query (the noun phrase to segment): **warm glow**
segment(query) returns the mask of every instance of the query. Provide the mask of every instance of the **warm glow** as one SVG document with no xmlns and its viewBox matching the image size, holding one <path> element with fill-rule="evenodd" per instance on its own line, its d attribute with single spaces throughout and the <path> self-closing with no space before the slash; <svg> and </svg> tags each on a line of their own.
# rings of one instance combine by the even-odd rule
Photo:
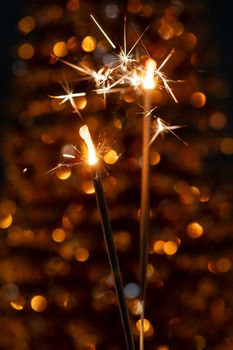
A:
<svg viewBox="0 0 233 350">
<path fill-rule="evenodd" d="M 151 326 L 150 322 L 146 319 L 144 319 L 144 331 L 145 333 L 148 332 Z M 136 327 L 139 332 L 141 329 L 141 320 L 138 320 L 136 324 Z"/>
<path fill-rule="evenodd" d="M 25 43 L 21 45 L 18 49 L 18 55 L 21 59 L 26 60 L 27 60 L 31 59 L 34 54 L 35 51 L 33 46 L 32 45 L 28 43 Z"/>
<path fill-rule="evenodd" d="M 117 159 L 118 161 L 118 155 L 116 151 L 112 149 L 106 153 L 103 158 L 105 162 L 105 163 L 109 164 L 113 164 L 116 163 Z"/>
<path fill-rule="evenodd" d="M 58 57 L 63 57 L 67 55 L 68 53 L 68 48 L 66 43 L 61 41 L 59 42 L 58 42 L 54 45 L 53 49 L 53 53 Z"/>
<path fill-rule="evenodd" d="M 56 174 L 57 178 L 59 178 L 61 180 L 65 180 L 69 178 L 71 174 L 71 169 L 67 167 L 58 167 L 56 170 Z"/>
<path fill-rule="evenodd" d="M 195 239 L 200 237 L 201 235 L 202 237 L 203 232 L 203 228 L 200 224 L 196 222 L 194 222 L 190 223 L 187 227 L 187 232 L 188 236 Z"/>
<path fill-rule="evenodd" d="M 95 149 L 90 135 L 89 130 L 87 125 L 83 125 L 79 130 L 80 137 L 84 140 L 88 149 L 88 161 L 89 165 L 93 165 L 97 163 L 97 159 Z"/>
<path fill-rule="evenodd" d="M 5 229 L 11 226 L 12 222 L 12 217 L 9 213 L 9 215 L 4 215 L 1 217 L 0 218 L 0 228 Z"/>
<path fill-rule="evenodd" d="M 77 261 L 78 260 L 80 262 L 86 262 L 84 261 L 88 260 L 89 256 L 89 251 L 85 248 L 78 248 L 75 253 L 75 257 Z"/>
<path fill-rule="evenodd" d="M 155 242 L 153 246 L 153 249 L 155 253 L 160 254 L 164 254 L 164 249 L 165 241 L 161 240 L 159 240 Z"/>
<path fill-rule="evenodd" d="M 218 259 L 216 263 L 216 266 L 219 272 L 224 273 L 228 272 L 231 269 L 232 265 L 230 260 L 226 257 L 222 257 Z"/>
<path fill-rule="evenodd" d="M 195 92 L 191 94 L 190 99 L 191 104 L 196 108 L 201 108 L 205 106 L 206 102 L 206 97 L 204 93 L 202 92 Z"/>
<path fill-rule="evenodd" d="M 34 296 L 31 300 L 31 306 L 33 310 L 37 312 L 41 312 L 45 310 L 47 307 L 47 301 L 44 296 L 39 295 Z"/>
<path fill-rule="evenodd" d="M 23 309 L 25 305 L 25 301 L 24 297 L 20 296 L 18 296 L 15 300 L 10 302 L 11 307 L 14 309 L 19 311 Z"/>
<path fill-rule="evenodd" d="M 82 49 L 87 52 L 91 52 L 95 50 L 97 45 L 96 39 L 94 37 L 90 36 L 86 36 L 83 40 L 81 46 L 82 44 Z"/>
<path fill-rule="evenodd" d="M 220 148 L 222 152 L 223 153 L 227 155 L 229 155 L 233 154 L 233 138 L 225 138 L 221 141 L 220 146 Z"/>
<path fill-rule="evenodd" d="M 164 250 L 165 254 L 170 255 L 174 255 L 177 251 L 178 247 L 176 242 L 172 241 L 167 241 L 164 245 Z"/>
<path fill-rule="evenodd" d="M 21 31 L 26 34 L 30 32 L 35 28 L 35 23 L 36 25 L 34 18 L 30 16 L 27 16 L 23 18 L 19 21 L 18 26 Z"/>
<path fill-rule="evenodd" d="M 146 62 L 146 70 L 145 75 L 143 81 L 143 85 L 144 89 L 149 90 L 150 90 L 154 89 L 155 85 L 154 73 L 155 73 L 156 66 L 156 62 L 152 59 L 148 59 Z"/>
<path fill-rule="evenodd" d="M 55 229 L 52 233 L 52 238 L 55 242 L 60 243 L 64 241 L 66 237 L 66 234 L 64 230 L 60 228 Z"/>
</svg>

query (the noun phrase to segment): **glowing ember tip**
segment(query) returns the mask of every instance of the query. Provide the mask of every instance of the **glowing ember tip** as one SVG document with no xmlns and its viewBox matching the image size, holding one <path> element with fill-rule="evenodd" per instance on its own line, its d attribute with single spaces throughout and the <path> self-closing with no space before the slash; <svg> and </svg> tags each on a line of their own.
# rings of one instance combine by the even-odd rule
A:
<svg viewBox="0 0 233 350">
<path fill-rule="evenodd" d="M 155 61 L 153 59 L 149 59 L 146 61 L 146 65 L 145 70 L 146 70 L 145 75 L 143 81 L 143 85 L 144 89 L 150 90 L 154 89 L 155 85 L 154 74 L 157 66 Z"/>
<path fill-rule="evenodd" d="M 86 144 L 88 151 L 88 161 L 89 165 L 93 165 L 97 163 L 98 160 L 96 156 L 96 153 L 93 142 L 92 141 L 89 130 L 87 125 L 83 125 L 79 130 L 79 134 L 82 139 L 83 139 Z"/>
</svg>

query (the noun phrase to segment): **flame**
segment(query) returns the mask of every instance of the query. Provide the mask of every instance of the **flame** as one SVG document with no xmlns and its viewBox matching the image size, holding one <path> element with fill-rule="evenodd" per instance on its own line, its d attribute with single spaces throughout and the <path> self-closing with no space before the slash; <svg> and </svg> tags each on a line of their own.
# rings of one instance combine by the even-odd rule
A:
<svg viewBox="0 0 233 350">
<path fill-rule="evenodd" d="M 146 70 L 145 75 L 143 81 L 143 85 L 144 89 L 149 90 L 150 90 L 154 89 L 155 85 L 154 75 L 156 68 L 156 62 L 152 59 L 148 59 L 146 62 Z"/>
<path fill-rule="evenodd" d="M 98 160 L 96 156 L 96 153 L 93 142 L 92 141 L 89 130 L 87 125 L 83 125 L 79 130 L 79 134 L 82 139 L 83 139 L 86 144 L 88 151 L 88 161 L 89 165 L 93 165 L 97 163 Z"/>
</svg>

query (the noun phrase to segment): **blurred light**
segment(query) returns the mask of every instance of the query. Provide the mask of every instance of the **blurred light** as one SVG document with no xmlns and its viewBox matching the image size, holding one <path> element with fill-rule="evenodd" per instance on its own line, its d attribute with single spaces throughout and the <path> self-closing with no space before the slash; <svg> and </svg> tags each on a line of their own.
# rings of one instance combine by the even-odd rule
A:
<svg viewBox="0 0 233 350">
<path fill-rule="evenodd" d="M 209 201 L 210 197 L 209 188 L 207 187 L 202 187 L 200 193 L 201 191 L 200 198 L 200 202 L 204 202 L 202 203 Z"/>
<path fill-rule="evenodd" d="M 82 189 L 84 193 L 89 194 L 91 194 L 95 193 L 95 188 L 94 190 L 93 182 L 91 181 L 84 181 L 82 185 Z"/>
<path fill-rule="evenodd" d="M 17 285 L 13 283 L 8 283 L 10 284 L 3 285 L 1 288 L 1 289 L 3 293 L 6 298 L 6 299 L 11 300 L 11 301 L 16 299 L 19 295 L 19 289 Z"/>
<path fill-rule="evenodd" d="M 227 155 L 232 155 L 233 153 L 233 138 L 225 138 L 221 141 L 220 146 L 220 148 L 222 152 L 223 153 Z"/>
<path fill-rule="evenodd" d="M 132 239 L 131 235 L 126 231 L 120 231 L 114 234 L 114 238 L 115 244 L 117 249 L 123 251 L 127 251 L 131 243 Z"/>
<path fill-rule="evenodd" d="M 20 311 L 21 309 L 22 311 L 25 305 L 25 300 L 23 296 L 18 296 L 15 300 L 10 302 L 11 307 L 16 310 Z"/>
<path fill-rule="evenodd" d="M 33 46 L 32 45 L 28 43 L 25 43 L 21 45 L 18 49 L 18 55 L 21 59 L 28 60 L 32 58 L 34 54 L 35 51 Z"/>
<path fill-rule="evenodd" d="M 47 11 L 47 15 L 48 19 L 55 20 L 56 20 L 60 19 L 63 13 L 63 10 L 61 6 L 57 5 L 53 5 L 49 7 Z"/>
<path fill-rule="evenodd" d="M 155 350 L 169 350 L 169 347 L 165 345 L 162 345 L 158 346 L 159 347 Z"/>
<path fill-rule="evenodd" d="M 194 239 L 199 238 L 201 235 L 202 237 L 203 232 L 203 228 L 200 224 L 196 222 L 194 222 L 190 223 L 187 227 L 187 232 L 188 236 Z"/>
<path fill-rule="evenodd" d="M 57 171 L 55 172 L 58 179 L 63 180 L 67 180 L 71 175 L 71 169 L 67 167 L 59 167 L 55 170 Z"/>
<path fill-rule="evenodd" d="M 73 226 L 70 220 L 67 216 L 64 215 L 62 218 L 62 224 L 65 228 L 70 229 L 74 228 L 73 227 Z"/>
<path fill-rule="evenodd" d="M 96 49 L 97 43 L 95 37 L 91 36 L 87 36 L 82 40 L 82 44 L 81 45 L 83 50 L 87 52 L 91 52 L 95 50 Z"/>
<path fill-rule="evenodd" d="M 17 208 L 15 202 L 11 200 L 4 200 L 4 201 L 0 203 L 0 209 L 1 213 L 8 214 L 13 214 L 15 213 Z"/>
<path fill-rule="evenodd" d="M 147 277 L 149 278 L 153 276 L 155 270 L 154 269 L 153 265 L 149 263 L 147 265 Z"/>
<path fill-rule="evenodd" d="M 77 37 L 75 36 L 73 36 L 69 38 L 67 42 L 67 46 L 70 51 L 77 51 L 79 47 L 79 43 Z"/>
<path fill-rule="evenodd" d="M 123 96 L 124 101 L 127 103 L 134 103 L 135 101 L 135 96 L 133 96 L 132 92 L 131 94 L 129 93 L 125 93 Z"/>
<path fill-rule="evenodd" d="M 75 252 L 75 254 L 74 255 L 77 261 L 84 262 L 87 260 L 88 260 L 89 256 L 90 255 L 88 250 L 85 248 L 78 248 Z"/>
<path fill-rule="evenodd" d="M 113 19 L 117 18 L 117 17 L 119 13 L 119 9 L 117 5 L 115 4 L 110 4 L 106 6 L 105 9 L 105 13 L 106 17 Z"/>
<path fill-rule="evenodd" d="M 160 36 L 165 40 L 167 40 L 171 39 L 174 35 L 174 30 L 172 26 L 168 24 L 162 24 L 159 28 L 158 33 L 159 31 Z"/>
<path fill-rule="evenodd" d="M 17 246 L 22 240 L 23 235 L 21 230 L 17 228 L 11 228 L 13 229 L 9 230 L 7 237 L 7 243 L 11 246 Z"/>
<path fill-rule="evenodd" d="M 75 11 L 79 9 L 80 5 L 80 1 L 78 0 L 69 0 L 67 4 L 66 5 L 67 8 L 71 11 Z"/>
<path fill-rule="evenodd" d="M 41 136 L 41 140 L 45 143 L 47 144 L 51 144 L 54 143 L 55 139 L 54 141 L 54 138 L 49 135 L 45 133 L 44 132 Z"/>
<path fill-rule="evenodd" d="M 47 307 L 47 301 L 45 297 L 41 295 L 38 295 L 34 296 L 31 300 L 31 307 L 34 311 L 39 312 L 43 312 Z"/>
<path fill-rule="evenodd" d="M 105 162 L 105 163 L 109 164 L 113 164 L 116 163 L 119 157 L 117 153 L 114 149 L 112 149 L 106 153 L 103 158 Z"/>
<path fill-rule="evenodd" d="M 185 48 L 189 50 L 192 50 L 197 44 L 197 37 L 192 33 L 185 33 L 182 38 L 182 42 Z"/>
<path fill-rule="evenodd" d="M 0 218 L 0 228 L 5 229 L 11 226 L 13 220 L 11 215 L 10 214 L 6 215 L 2 215 L 1 213 Z"/>
<path fill-rule="evenodd" d="M 52 233 L 52 238 L 55 242 L 60 243 L 64 241 L 66 237 L 66 234 L 64 230 L 60 228 L 55 229 Z"/>
<path fill-rule="evenodd" d="M 33 101 L 29 103 L 28 108 L 29 114 L 34 117 L 37 116 L 41 115 L 44 111 L 44 107 L 42 101 Z"/>
<path fill-rule="evenodd" d="M 142 7 L 142 8 L 141 12 L 144 17 L 149 17 L 153 14 L 154 10 L 153 12 L 153 8 L 152 4 L 146 4 L 144 3 Z"/>
<path fill-rule="evenodd" d="M 223 129 L 227 124 L 227 118 L 225 114 L 221 112 L 213 112 L 215 113 L 211 114 L 209 121 L 210 126 L 215 129 Z"/>
<path fill-rule="evenodd" d="M 128 0 L 127 8 L 129 12 L 133 13 L 137 13 L 141 11 L 142 9 L 142 4 L 140 0 Z"/>
<path fill-rule="evenodd" d="M 137 297 L 138 297 L 140 290 L 139 286 L 137 285 L 139 284 L 133 283 L 129 283 L 125 286 L 124 291 L 124 293 L 126 297 L 126 298 L 133 299 Z"/>
<path fill-rule="evenodd" d="M 208 265 L 208 270 L 212 273 L 217 273 L 218 271 L 216 267 L 216 265 L 214 261 L 209 261 L 207 267 Z"/>
<path fill-rule="evenodd" d="M 63 57 L 67 55 L 68 53 L 68 48 L 66 43 L 62 41 L 59 42 L 58 42 L 54 45 L 53 49 L 53 53 L 58 57 Z"/>
<path fill-rule="evenodd" d="M 59 252 L 62 257 L 67 260 L 71 260 L 73 258 L 74 252 L 75 247 L 74 246 L 72 242 L 70 240 L 69 242 L 63 243 L 64 244 L 60 247 Z"/>
<path fill-rule="evenodd" d="M 79 110 L 82 110 L 86 108 L 87 104 L 87 99 L 84 97 L 77 97 L 75 100 L 76 105 Z"/>
<path fill-rule="evenodd" d="M 178 248 L 177 243 L 173 241 L 167 241 L 164 245 L 164 250 L 165 254 L 169 255 L 173 255 L 177 252 Z"/>
<path fill-rule="evenodd" d="M 205 338 L 201 335 L 197 335 L 193 337 L 195 338 L 194 339 L 195 341 L 197 346 L 197 350 L 201 350 L 205 348 L 206 347 L 206 343 Z"/>
<path fill-rule="evenodd" d="M 26 34 L 30 32 L 34 29 L 36 24 L 34 18 L 30 16 L 27 16 L 23 18 L 18 22 L 18 26 L 21 31 L 22 32 Z"/>
<path fill-rule="evenodd" d="M 190 99 L 191 104 L 196 108 L 203 108 L 201 107 L 205 106 L 206 102 L 206 97 L 204 93 L 200 92 L 195 92 L 191 94 Z"/>
<path fill-rule="evenodd" d="M 26 74 L 28 70 L 28 66 L 27 65 L 24 61 L 18 60 L 13 64 L 12 69 L 13 73 L 17 76 L 22 76 Z"/>
<path fill-rule="evenodd" d="M 122 129 L 122 122 L 118 119 L 114 119 L 114 126 L 118 129 Z"/>
<path fill-rule="evenodd" d="M 184 27 L 182 23 L 179 21 L 174 21 L 172 24 L 172 25 L 174 32 L 175 36 L 180 36 L 182 35 L 184 31 Z"/>
<path fill-rule="evenodd" d="M 144 319 L 144 326 L 143 324 L 144 332 L 147 333 L 149 331 L 152 326 L 150 322 L 148 321 L 150 320 Z M 141 320 L 138 320 L 136 323 L 136 327 L 139 333 L 141 330 Z"/>
<path fill-rule="evenodd" d="M 153 248 L 154 252 L 161 255 L 164 254 L 164 249 L 165 241 L 161 240 L 159 240 L 155 242 L 153 246 Z"/>
<path fill-rule="evenodd" d="M 231 262 L 228 258 L 224 257 L 220 258 L 219 258 L 216 263 L 216 268 L 217 268 L 219 272 L 225 273 L 229 271 L 230 270 L 232 266 Z"/>
<path fill-rule="evenodd" d="M 151 151 L 150 158 L 150 163 L 152 166 L 157 165 L 160 161 L 161 157 L 160 159 L 160 155 L 159 153 L 155 151 Z"/>
</svg>

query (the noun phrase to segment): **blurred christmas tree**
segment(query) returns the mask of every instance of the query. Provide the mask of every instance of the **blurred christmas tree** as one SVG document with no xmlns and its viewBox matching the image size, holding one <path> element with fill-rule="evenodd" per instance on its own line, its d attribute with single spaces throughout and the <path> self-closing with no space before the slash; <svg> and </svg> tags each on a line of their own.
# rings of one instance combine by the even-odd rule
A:
<svg viewBox="0 0 233 350">
<path fill-rule="evenodd" d="M 67 81 L 74 90 L 87 92 L 86 97 L 76 97 L 75 101 L 95 139 L 104 148 L 103 161 L 104 165 L 103 178 L 116 244 L 119 254 L 126 294 L 136 343 L 139 335 L 138 295 L 139 244 L 138 213 L 140 204 L 141 98 L 132 91 L 108 95 L 106 105 L 102 95 L 95 94 L 92 80 L 80 80 L 80 73 L 58 61 L 53 54 L 74 64 L 82 64 L 97 69 L 114 59 L 113 50 L 90 17 L 91 12 L 97 17 L 115 43 L 123 44 L 124 15 L 127 15 L 127 47 L 132 47 L 140 34 L 150 25 L 142 40 L 152 57 L 160 64 L 172 49 L 176 51 L 165 67 L 166 75 L 181 82 L 171 84 L 179 102 L 177 106 L 163 88 L 153 91 L 153 104 L 159 106 L 155 113 L 169 124 L 188 126 L 176 132 L 191 145 L 186 146 L 169 132 L 163 139 L 160 135 L 151 146 L 151 225 L 145 333 L 146 339 L 145 349 L 151 350 L 216 349 L 233 349 L 232 318 L 232 189 L 229 159 L 233 152 L 233 140 L 229 137 L 227 116 L 222 106 L 229 93 L 229 87 L 217 71 L 218 54 L 211 40 L 211 28 L 206 18 L 208 11 L 197 1 L 100 1 L 35 1 L 27 2 L 25 14 L 17 23 L 22 40 L 14 46 L 12 94 L 14 98 L 8 99 L 8 110 L 2 154 L 5 166 L 5 177 L 0 206 L 1 248 L 0 270 L 1 282 L 0 297 L 1 315 L 0 349 L 106 349 L 125 349 L 124 339 L 111 276 L 102 236 L 90 175 L 82 164 L 72 167 L 57 167 L 61 151 L 73 144 L 79 149 L 81 144 L 78 132 L 80 121 L 69 105 L 47 96 L 64 93 L 59 82 Z"/>
</svg>

